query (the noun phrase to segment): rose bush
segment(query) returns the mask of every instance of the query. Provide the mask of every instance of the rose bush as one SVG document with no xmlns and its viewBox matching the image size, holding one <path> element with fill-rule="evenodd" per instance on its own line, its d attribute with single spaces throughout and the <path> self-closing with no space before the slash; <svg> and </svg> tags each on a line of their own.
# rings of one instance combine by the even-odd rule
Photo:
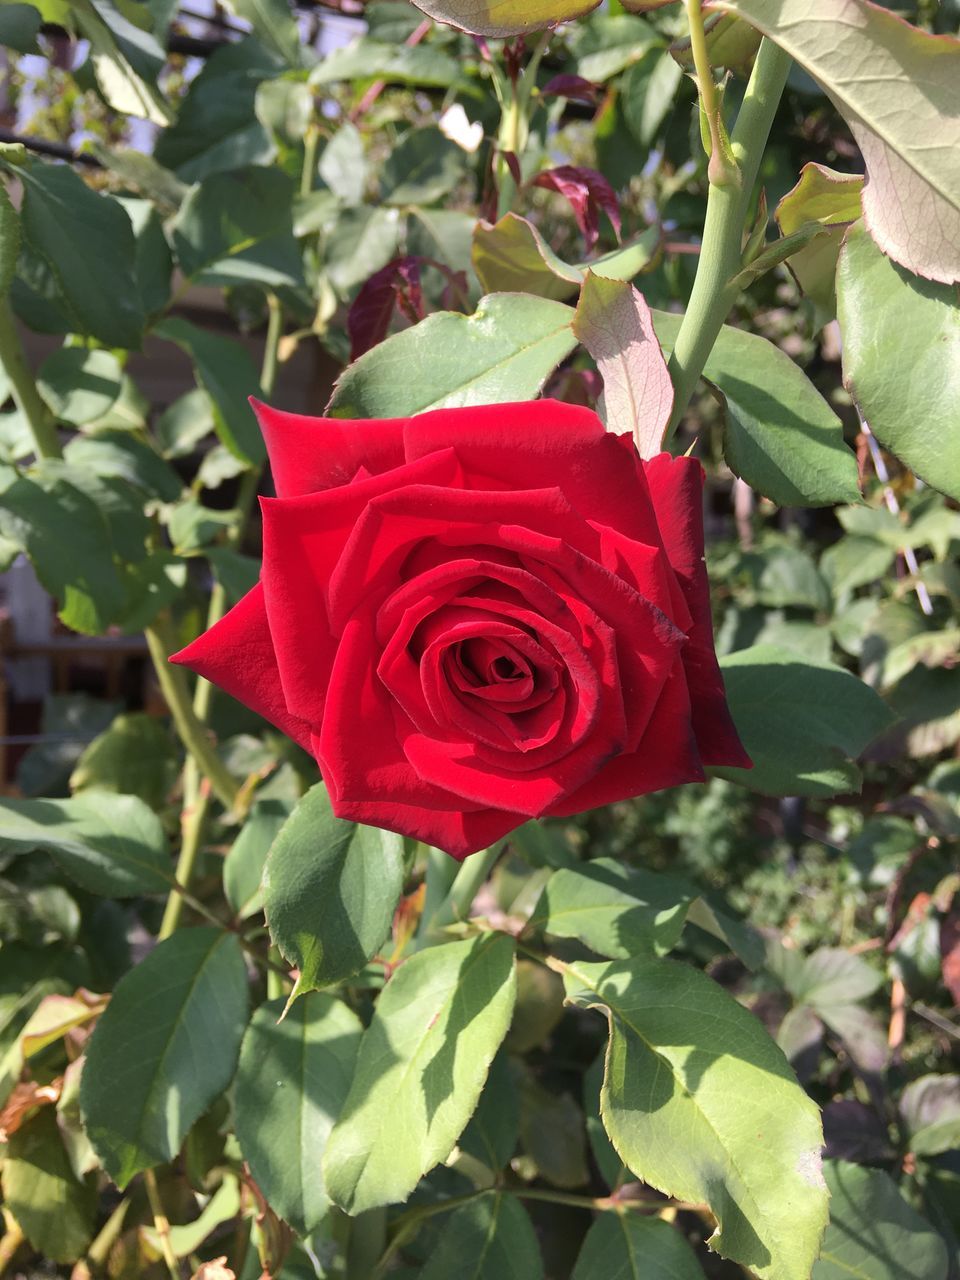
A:
<svg viewBox="0 0 960 1280">
<path fill-rule="evenodd" d="M 349 421 L 298 416 L 254 404 L 266 441 L 278 497 L 263 500 L 264 554 L 261 581 L 229 614 L 173 659 L 222 687 L 276 725 L 316 756 L 337 815 L 423 839 L 461 859 L 533 817 L 561 816 L 704 777 L 704 765 L 750 765 L 729 714 L 715 654 L 703 548 L 701 464 L 664 454 L 642 463 L 629 437 L 610 435 L 592 411 L 545 399 L 540 402 L 441 410 L 406 419 Z"/>
</svg>

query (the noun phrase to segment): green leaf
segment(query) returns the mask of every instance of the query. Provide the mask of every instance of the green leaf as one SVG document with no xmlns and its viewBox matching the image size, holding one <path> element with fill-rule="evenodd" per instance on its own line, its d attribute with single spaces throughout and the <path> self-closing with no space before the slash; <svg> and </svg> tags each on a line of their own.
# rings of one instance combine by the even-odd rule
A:
<svg viewBox="0 0 960 1280">
<path fill-rule="evenodd" d="M 584 1115 L 576 1101 L 567 1092 L 555 1093 L 541 1086 L 532 1073 L 521 1063 L 516 1066 L 521 1109 L 520 1113 L 521 1135 L 526 1156 L 532 1161 L 538 1176 L 561 1188 L 581 1187 L 590 1180 L 586 1160 L 586 1132 Z"/>
<path fill-rule="evenodd" d="M 460 66 L 455 58 L 437 48 L 420 45 L 412 46 L 396 45 L 364 36 L 344 47 L 333 49 L 310 73 L 309 81 L 312 86 L 322 86 L 340 81 L 375 80 L 426 87 L 449 88 L 461 78 Z"/>
<path fill-rule="evenodd" d="M 293 995 L 335 983 L 358 972 L 386 939 L 403 884 L 403 839 L 392 833 L 335 818 L 325 786 L 320 783 L 306 794 L 273 842 L 265 872 L 266 912 L 272 938 L 286 959 L 301 971 Z"/>
<path fill-rule="evenodd" d="M 838 257 L 845 227 L 860 217 L 863 176 L 840 173 L 816 162 L 802 166 L 799 182 L 778 203 L 774 214 L 783 236 L 790 236 L 812 223 L 819 223 L 827 232 L 789 256 L 789 267 L 804 293 L 830 318 L 836 313 L 835 277 Z"/>
<path fill-rule="evenodd" d="M 212 173 L 239 168 L 251 164 L 268 164 L 275 156 L 275 143 L 255 114 L 255 99 L 259 83 L 277 74 L 279 67 L 276 61 L 253 37 L 219 48 L 193 80 L 181 104 L 177 121 L 159 137 L 154 154 L 160 164 L 172 170 L 185 182 L 195 182 Z"/>
<path fill-rule="evenodd" d="M 601 1103 L 604 1124 L 619 1155 L 637 1176 L 670 1196 L 708 1205 L 720 1224 L 709 1242 L 721 1255 L 743 1264 L 762 1280 L 808 1280 L 827 1216 L 827 1195 L 820 1172 L 821 1133 L 818 1108 L 800 1089 L 783 1055 L 755 1017 L 703 973 L 668 960 L 637 960 L 604 964 L 569 965 L 565 979 L 571 1003 L 605 1012 L 611 1028 Z"/>
<path fill-rule="evenodd" d="M 307 48 L 301 40 L 294 13 L 286 0 L 228 0 L 227 8 L 240 18 L 248 21 L 264 47 L 276 55 L 290 67 L 299 67 L 304 64 Z"/>
<path fill-rule="evenodd" d="M 198 1250 L 215 1229 L 237 1217 L 242 1207 L 239 1186 L 236 1176 L 228 1172 L 214 1194 L 208 1199 L 199 1216 L 187 1224 L 170 1225 L 168 1237 L 170 1246 L 176 1258 L 186 1258 Z M 158 1254 L 162 1254 L 163 1250 L 159 1235 L 154 1225 L 139 1228 Z"/>
<path fill-rule="evenodd" d="M 201 388 L 194 388 L 178 398 L 157 418 L 154 429 L 163 457 L 172 458 L 188 456 L 193 453 L 197 444 L 216 429 L 213 405 L 208 393 Z"/>
<path fill-rule="evenodd" d="M 820 1257 L 813 1267 L 812 1280 L 903 1280 L 907 1274 L 911 1280 L 946 1280 L 948 1269 L 947 1251 L 942 1239 L 925 1220 L 905 1200 L 887 1173 L 837 1161 L 827 1161 L 824 1170 L 831 1196 L 830 1217 Z"/>
<path fill-rule="evenodd" d="M 294 72 L 273 80 L 264 81 L 258 86 L 255 102 L 257 116 L 261 123 L 287 145 L 293 145 L 303 139 L 313 119 L 314 109 L 313 96 L 308 85 Z"/>
<path fill-rule="evenodd" d="M 235 1069 L 248 1008 L 246 972 L 238 937 L 213 927 L 182 929 L 163 942 L 120 981 L 88 1044 L 81 1083 L 81 1104 L 86 1131 L 107 1172 L 122 1189 L 136 1173 L 175 1158 L 188 1130 L 230 1083 Z"/>
<path fill-rule="evenodd" d="M 354 362 L 339 378 L 327 412 L 334 417 L 391 417 L 411 415 L 435 408 L 516 401 L 535 398 L 549 374 L 577 345 L 571 326 L 573 311 L 561 303 L 519 294 L 493 294 L 481 299 L 472 317 L 450 312 L 435 313 L 411 328 L 393 335 Z"/>
<path fill-rule="evenodd" d="M 628 958 L 635 955 L 664 955 L 679 942 L 690 903 L 696 896 L 696 891 L 679 879 L 629 866 L 611 858 L 598 858 L 571 868 L 555 871 L 546 885 L 529 924 L 557 937 L 577 938 L 597 954 L 613 958 Z"/>
<path fill-rule="evenodd" d="M 202 329 L 179 317 L 168 317 L 155 327 L 154 334 L 180 346 L 194 362 L 196 376 L 213 403 L 216 429 L 221 440 L 239 459 L 256 466 L 266 458 L 264 443 L 249 403 L 249 397 L 262 395 L 257 371 L 247 350 L 235 341 Z"/>
<path fill-rule="evenodd" d="M 924 1156 L 936 1155 L 960 1147 L 960 1076 L 955 1075 L 926 1075 L 910 1082 L 901 1095 L 899 1107 L 909 1139 L 909 1151 Z"/>
<path fill-rule="evenodd" d="M 673 387 L 652 323 L 650 310 L 643 296 L 629 283 L 604 279 L 588 270 L 582 287 L 573 325 L 574 332 L 596 363 L 603 382 L 603 412 L 608 431 L 631 436 L 642 458 L 648 459 L 660 452 L 673 405 Z"/>
<path fill-rule="evenodd" d="M 120 113 L 148 120 L 157 125 L 169 124 L 173 114 L 170 105 L 156 86 L 156 79 L 165 61 L 163 49 L 152 35 L 130 21 L 107 0 L 71 0 L 70 11 L 80 32 L 90 43 L 90 58 L 99 89 L 109 106 Z"/>
<path fill-rule="evenodd" d="M 399 967 L 381 992 L 371 1023 L 362 1038 L 356 1071 L 345 1106 L 329 1140 L 323 1164 L 327 1190 L 333 1201 L 351 1214 L 407 1199 L 422 1175 L 448 1156 L 478 1102 L 490 1064 L 509 1026 L 515 996 L 514 943 L 506 934 L 485 934 L 466 941 L 435 946 L 415 954 Z"/>
<path fill-rule="evenodd" d="M 66 800 L 0 798 L 0 849 L 16 853 L 45 848 L 62 868 L 86 890 L 106 896 L 124 897 L 169 891 L 173 873 L 165 835 L 157 816 L 137 797 L 90 790 Z"/>
<path fill-rule="evenodd" d="M 135 271 L 136 244 L 130 219 L 120 204 L 110 196 L 94 193 L 69 165 L 34 164 L 16 169 L 24 188 L 21 227 L 25 242 L 46 263 L 59 293 L 59 300 L 76 332 L 90 335 L 109 347 L 138 348 L 144 323 Z"/>
<path fill-rule="evenodd" d="M 816 506 L 859 501 L 858 475 L 855 455 L 844 443 L 841 421 L 806 376 L 786 354 L 763 337 L 724 326 L 704 367 L 704 376 L 720 390 L 726 410 L 725 457 L 732 470 L 768 498 L 782 505 Z M 681 317 L 653 311 L 654 326 L 665 353 L 673 348 Z"/>
<path fill-rule="evenodd" d="M 281 170 L 250 166 L 243 169 L 209 175 L 189 192 L 172 227 L 173 242 L 183 274 L 208 283 L 227 284 L 244 279 L 271 285 L 296 284 L 302 276 L 299 251 L 293 237 L 292 209 L 294 182 Z"/>
<path fill-rule="evenodd" d="M 572 29 L 569 46 L 574 61 L 571 69 L 578 75 L 590 81 L 603 83 L 645 57 L 653 49 L 663 49 L 664 40 L 654 28 L 642 18 L 622 13 L 596 13 Z"/>
<path fill-rule="evenodd" d="M 339 215 L 325 238 L 326 271 L 330 281 L 341 294 L 345 294 L 388 263 L 398 252 L 402 225 L 399 210 L 367 205 L 358 208 L 344 209 Z M 310 198 L 314 202 L 326 193 L 314 192 Z M 303 234 L 305 226 L 299 225 L 298 230 Z"/>
<path fill-rule="evenodd" d="M 644 1280 L 703 1280 L 703 1272 L 690 1245 L 678 1228 L 658 1219 L 626 1213 L 600 1213 L 585 1237 L 570 1280 L 635 1280 L 642 1276 Z"/>
<path fill-rule="evenodd" d="M 502 37 L 536 30 L 575 18 L 596 7 L 600 0 L 501 0 L 414 0 L 418 8 L 439 22 L 448 23 L 472 34 L 490 37 Z"/>
<path fill-rule="evenodd" d="M 136 796 L 152 809 L 160 809 L 166 801 L 175 781 L 180 762 L 179 755 L 166 725 L 152 716 L 142 713 L 127 713 L 117 717 L 106 731 L 93 740 L 84 750 L 70 779 L 71 789 L 77 792 L 93 789 Z"/>
<path fill-rule="evenodd" d="M 683 77 L 681 68 L 667 52 L 659 48 L 651 48 L 627 69 L 620 86 L 620 104 L 627 127 L 642 147 L 649 148 L 656 140 L 664 121 L 671 109 Z"/>
<path fill-rule="evenodd" d="M 0 9 L 0 45 L 24 54 L 37 54 L 41 52 L 38 46 L 37 39 L 43 19 L 37 8 L 30 4 L 12 3 L 4 3 Z"/>
<path fill-rule="evenodd" d="M 65 346 L 54 352 L 43 361 L 37 373 L 37 389 L 53 413 L 60 421 L 80 427 L 107 414 L 119 396 L 121 388 L 122 368 L 114 352 L 77 346 Z"/>
<path fill-rule="evenodd" d="M 722 767 L 715 772 L 763 794 L 828 796 L 860 788 L 860 773 L 853 761 L 895 718 L 876 693 L 851 673 L 831 664 L 814 662 L 768 644 L 742 650 L 721 660 L 728 701 L 741 738 L 755 765 L 751 771 Z"/>
<path fill-rule="evenodd" d="M 713 68 L 729 69 L 744 79 L 748 79 L 761 38 L 760 34 L 743 21 L 729 14 L 713 14 L 704 21 L 705 41 L 708 61 Z M 682 69 L 690 74 L 695 73 L 695 63 L 690 36 L 674 41 L 669 51 Z"/>
<path fill-rule="evenodd" d="M 841 948 L 820 948 L 807 957 L 790 976 L 787 988 L 798 1003 L 805 1003 L 821 1013 L 834 1004 L 850 1004 L 865 999 L 874 993 L 883 983 L 883 974 L 867 963 L 864 959 Z"/>
<path fill-rule="evenodd" d="M 141 491 L 144 497 L 150 499 L 158 498 L 165 502 L 175 502 L 183 493 L 183 482 L 173 469 L 146 440 L 129 430 L 100 430 L 94 435 L 74 437 L 64 449 L 64 458 L 71 467 L 88 468 L 101 477 L 117 479 Z"/>
<path fill-rule="evenodd" d="M 429 205 L 437 202 L 457 185 L 465 171 L 465 152 L 437 128 L 430 127 L 410 130 L 389 153 L 381 170 L 381 197 L 387 205 Z"/>
<path fill-rule="evenodd" d="M 271 846 L 290 814 L 291 806 L 279 800 L 267 799 L 255 803 L 243 827 L 224 860 L 223 873 L 224 891 L 228 902 L 238 919 L 246 919 L 263 911 L 264 897 L 262 882 L 264 869 Z"/>
<path fill-rule="evenodd" d="M 347 205 L 358 205 L 362 202 L 369 171 L 362 134 L 352 122 L 346 121 L 334 134 L 323 150 L 318 167 L 320 176 L 329 189 Z"/>
<path fill-rule="evenodd" d="M 503 1050 L 494 1058 L 476 1110 L 458 1141 L 459 1149 L 478 1160 L 494 1173 L 499 1172 L 510 1160 L 516 1148 L 519 1135 L 519 1106 L 508 1054 Z"/>
<path fill-rule="evenodd" d="M 20 225 L 18 215 L 11 202 L 4 186 L 0 183 L 0 298 L 4 297 L 9 289 L 15 271 L 20 248 Z"/>
<path fill-rule="evenodd" d="M 838 315 L 843 337 L 843 379 L 876 437 L 931 486 L 952 497 L 960 499 L 960 312 L 956 288 L 924 281 L 883 256 L 860 222 L 848 230 L 840 256 L 837 278 Z"/>
<path fill-rule="evenodd" d="M 33 1248 L 54 1263 L 72 1263 L 82 1256 L 91 1240 L 98 1198 L 95 1181 L 80 1181 L 74 1172 L 58 1126 L 55 1108 L 46 1106 L 9 1137 L 2 1166 L 2 1186 L 5 1208 L 16 1220 Z"/>
<path fill-rule="evenodd" d="M 507 213 L 494 224 L 478 222 L 473 233 L 472 265 L 485 292 L 519 292 L 559 300 L 574 296 L 584 279 L 586 266 L 572 266 L 561 261 L 548 245 L 535 225 L 515 213 Z M 608 280 L 629 279 L 652 264 L 660 245 L 660 228 L 650 227 L 630 244 L 597 258 L 589 264 L 589 271 Z"/>
<path fill-rule="evenodd" d="M 236 1078 L 234 1106 L 237 1138 L 245 1161 L 274 1211 L 303 1236 L 319 1227 L 329 1207 L 320 1161 L 329 1134 L 347 1096 L 363 1029 L 357 1015 L 340 1001 L 325 993 L 313 992 L 304 996 L 283 1016 L 284 1000 L 272 1001 L 258 1008 L 244 1037 Z"/>
<path fill-rule="evenodd" d="M 452 1212 L 446 1220 L 426 1265 L 419 1274 L 419 1280 L 448 1280 L 455 1275 L 460 1280 L 543 1280 L 543 1267 L 536 1236 L 527 1214 L 516 1197 L 506 1192 L 488 1191 Z"/>
<path fill-rule="evenodd" d="M 142 557 L 148 526 L 138 497 L 134 505 L 129 493 L 121 494 L 90 472 L 74 470 L 58 460 L 46 460 L 29 475 L 20 474 L 3 491 L 0 507 L 0 532 L 27 552 L 40 581 L 61 605 L 61 617 L 72 629 L 99 635 L 120 618 L 126 603 L 126 592 L 114 558 L 114 550 L 127 551 L 129 560 Z M 71 556 L 63 556 L 64 546 L 71 546 Z M 0 489 L 9 476 L 0 476 Z"/>
<path fill-rule="evenodd" d="M 955 110 L 956 86 L 960 78 L 960 42 L 911 27 L 879 5 L 855 0 L 721 0 L 716 7 L 736 12 L 783 47 L 823 87 L 845 119 L 865 160 L 868 178 L 862 197 L 864 215 L 880 248 L 907 269 L 947 284 L 960 279 L 960 117 Z M 851 74 L 851 68 L 869 68 L 869 74 Z"/>
</svg>

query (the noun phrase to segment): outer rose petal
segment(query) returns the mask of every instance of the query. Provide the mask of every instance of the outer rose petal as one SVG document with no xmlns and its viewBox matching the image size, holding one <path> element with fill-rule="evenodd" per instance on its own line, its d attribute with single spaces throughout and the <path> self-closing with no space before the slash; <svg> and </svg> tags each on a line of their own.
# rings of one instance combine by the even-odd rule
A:
<svg viewBox="0 0 960 1280">
<path fill-rule="evenodd" d="M 472 812 L 440 811 L 390 801 L 339 801 L 331 795 L 332 808 L 338 817 L 388 829 L 425 842 L 443 850 L 458 861 L 492 844 L 528 820 L 526 816 L 502 810 L 484 809 Z"/>
<path fill-rule="evenodd" d="M 543 398 L 537 401 L 473 407 L 469 410 L 443 409 L 420 414 L 408 421 L 404 431 L 405 455 L 411 460 L 446 446 L 455 447 L 471 488 L 538 489 L 557 487 L 584 519 L 612 526 L 638 540 L 659 548 L 661 541 L 642 469 L 633 467 L 627 459 L 638 457 L 630 440 L 609 434 L 595 413 L 583 407 Z"/>
<path fill-rule="evenodd" d="M 314 417 L 283 412 L 251 399 L 266 445 L 277 495 L 281 498 L 295 497 L 348 484 L 362 467 L 370 474 L 377 474 L 404 464 L 403 432 L 407 419 L 355 421 Z"/>
<path fill-rule="evenodd" d="M 741 743 L 727 705 L 723 682 L 715 651 L 707 571 L 703 557 L 704 537 L 702 507 L 704 472 L 698 460 L 661 453 L 645 464 L 650 490 L 667 553 L 676 573 L 693 619 L 683 657 L 691 703 L 691 718 L 701 756 L 705 764 L 750 768 L 753 764 Z"/>
<path fill-rule="evenodd" d="M 224 690 L 273 724 L 307 750 L 311 750 L 311 727 L 308 722 L 290 713 L 283 696 L 274 648 L 267 618 L 262 585 L 258 584 L 215 625 L 178 653 L 171 656 L 170 661 L 187 667 Z"/>
</svg>

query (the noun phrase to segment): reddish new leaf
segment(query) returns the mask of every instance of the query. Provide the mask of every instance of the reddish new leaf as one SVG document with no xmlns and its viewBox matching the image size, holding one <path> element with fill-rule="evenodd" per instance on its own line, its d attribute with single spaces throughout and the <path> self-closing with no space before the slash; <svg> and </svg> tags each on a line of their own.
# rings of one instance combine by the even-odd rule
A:
<svg viewBox="0 0 960 1280">
<path fill-rule="evenodd" d="M 349 309 L 347 324 L 351 345 L 351 360 L 354 360 L 386 338 L 394 312 L 398 310 L 414 323 L 423 318 L 424 312 L 420 280 L 421 258 L 409 255 L 394 259 L 364 283 Z"/>
<path fill-rule="evenodd" d="M 594 105 L 603 91 L 602 87 L 580 76 L 571 74 L 559 74 L 551 79 L 541 90 L 541 96 L 561 96 L 568 99 L 583 102 L 589 105 Z"/>
<path fill-rule="evenodd" d="M 940 941 L 943 981 L 953 1000 L 955 1006 L 960 1007 L 960 912 L 954 911 L 942 918 L 940 925 Z"/>
<path fill-rule="evenodd" d="M 593 248 L 599 238 L 599 215 L 601 210 L 606 213 L 619 241 L 621 226 L 621 220 L 618 200 L 613 188 L 603 175 L 593 169 L 565 165 L 537 174 L 532 181 L 533 185 L 556 191 L 567 199 L 571 206 L 577 222 L 584 235 L 588 251 Z"/>
</svg>

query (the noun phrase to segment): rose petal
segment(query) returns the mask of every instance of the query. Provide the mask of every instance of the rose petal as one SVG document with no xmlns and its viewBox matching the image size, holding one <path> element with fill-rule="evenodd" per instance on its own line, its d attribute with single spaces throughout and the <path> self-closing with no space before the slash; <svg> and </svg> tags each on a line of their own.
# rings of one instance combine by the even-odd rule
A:
<svg viewBox="0 0 960 1280">
<path fill-rule="evenodd" d="M 337 647 L 327 608 L 327 587 L 341 556 L 342 550 L 361 513 L 376 496 L 406 482 L 432 480 L 439 484 L 452 482 L 458 474 L 457 460 L 449 449 L 390 472 L 335 489 L 294 499 L 262 499 L 264 548 L 262 576 L 265 603 L 287 706 L 293 714 L 318 722 L 323 714 L 324 692 Z"/>
<path fill-rule="evenodd" d="M 665 685 L 639 749 L 612 759 L 579 789 L 553 805 L 543 816 L 565 817 L 605 805 L 685 783 L 705 781 L 705 775 L 690 722 L 690 705 L 684 681 L 679 671 Z"/>
<path fill-rule="evenodd" d="M 449 445 L 456 449 L 471 488 L 530 489 L 557 487 L 583 519 L 617 528 L 629 536 L 656 547 L 662 545 L 639 457 L 630 439 L 609 434 L 593 410 L 548 399 L 475 407 L 466 414 L 460 409 L 439 409 L 410 418 L 403 432 L 406 457 L 412 460 Z"/>
<path fill-rule="evenodd" d="M 299 415 L 275 409 L 251 398 L 251 404 L 258 420 L 266 445 L 277 495 L 282 498 L 291 498 L 348 484 L 362 466 L 376 475 L 404 463 L 403 437 L 405 419 L 374 420 L 346 420 Z"/>
<path fill-rule="evenodd" d="M 311 726 L 309 722 L 291 713 L 284 698 L 273 643 L 266 612 L 262 585 L 258 584 L 215 625 L 182 650 L 171 656 L 170 661 L 185 666 L 216 685 L 269 721 L 307 750 L 311 749 Z"/>
<path fill-rule="evenodd" d="M 715 651 L 708 578 L 703 555 L 704 542 L 702 504 L 704 473 L 699 461 L 691 458 L 674 458 L 667 454 L 659 454 L 647 463 L 647 474 L 667 552 L 676 573 L 693 619 L 683 657 L 692 708 L 692 721 L 702 759 L 707 765 L 726 765 L 749 768 L 753 764 L 741 743 L 727 705 L 723 681 Z"/>
</svg>

